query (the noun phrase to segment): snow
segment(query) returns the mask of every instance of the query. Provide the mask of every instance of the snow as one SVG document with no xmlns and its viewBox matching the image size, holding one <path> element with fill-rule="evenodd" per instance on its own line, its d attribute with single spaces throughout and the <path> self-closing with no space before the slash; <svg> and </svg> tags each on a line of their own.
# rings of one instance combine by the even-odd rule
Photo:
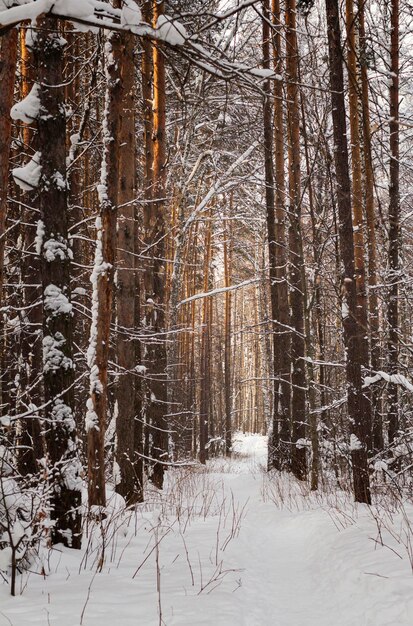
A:
<svg viewBox="0 0 413 626">
<path fill-rule="evenodd" d="M 86 19 L 93 16 L 94 10 L 94 3 L 89 0 L 55 0 L 53 9 L 57 13 L 70 17 L 76 17 L 82 19 Z"/>
<path fill-rule="evenodd" d="M 383 371 L 378 371 L 374 376 L 370 377 L 365 377 L 364 382 L 365 386 L 367 387 L 376 382 L 383 380 L 388 383 L 393 384 L 399 385 L 403 387 L 412 394 L 413 390 L 413 385 L 404 375 L 400 374 L 395 374 L 391 375 Z"/>
<path fill-rule="evenodd" d="M 99 430 L 99 422 L 98 417 L 94 409 L 93 400 L 89 397 L 86 404 L 87 409 L 85 419 L 85 428 L 87 432 L 94 429 Z M 97 367 L 96 369 L 97 373 L 98 373 Z"/>
<path fill-rule="evenodd" d="M 98 332 L 99 298 L 98 285 L 99 277 L 107 272 L 112 266 L 103 260 L 102 237 L 102 222 L 99 215 L 96 219 L 96 244 L 94 266 L 90 279 L 92 284 L 92 321 L 90 329 L 90 337 L 87 352 L 87 361 L 90 372 L 90 393 L 102 393 L 102 386 L 99 376 L 99 370 L 96 361 L 96 352 Z M 89 406 L 90 400 L 88 404 L 86 418 L 86 431 L 96 426 L 97 422 L 97 416 L 92 407 Z"/>
<path fill-rule="evenodd" d="M 71 250 L 68 246 L 66 241 L 61 237 L 57 239 L 51 236 L 48 240 L 43 243 L 43 253 L 45 258 L 48 262 L 52 262 L 58 259 L 63 261 L 67 259 L 72 259 L 73 255 Z M 43 236 L 44 234 L 44 225 L 43 227 Z"/>
<path fill-rule="evenodd" d="M 109 502 L 102 528 L 105 536 L 105 560 L 102 571 L 96 572 L 102 554 L 99 528 L 90 529 L 81 552 L 61 547 L 44 553 L 46 577 L 28 573 L 18 578 L 19 597 L 11 599 L 7 583 L 0 586 L 0 625 L 27 626 L 49 623 L 53 626 L 110 626 L 114 624 L 156 626 L 269 626 L 410 626 L 413 619 L 412 576 L 407 542 L 405 548 L 401 539 L 408 526 L 402 522 L 413 514 L 412 504 L 388 515 L 380 504 L 370 507 L 352 504 L 351 495 L 335 491 L 311 494 L 306 486 L 285 475 L 265 473 L 267 440 L 262 435 L 236 435 L 233 459 L 212 459 L 205 468 L 181 468 L 168 471 L 164 493 L 147 488 L 146 502 L 133 511 L 125 512 L 123 499 L 108 490 Z"/>
<path fill-rule="evenodd" d="M 35 246 L 36 252 L 39 256 L 41 254 L 44 236 L 45 234 L 45 225 L 44 223 L 40 218 L 37 223 L 36 233 L 35 240 Z"/>
<path fill-rule="evenodd" d="M 274 78 L 278 80 L 282 80 L 281 79 L 280 75 L 277 75 L 273 70 L 265 68 L 253 68 L 249 70 L 251 74 L 264 79 L 267 78 Z"/>
<path fill-rule="evenodd" d="M 142 20 L 142 16 L 141 11 L 138 5 L 132 0 L 125 0 L 122 8 L 121 17 L 121 25 L 132 32 L 139 33 L 139 29 L 137 27 L 141 24 Z"/>
<path fill-rule="evenodd" d="M 65 345 L 66 341 L 61 333 L 57 332 L 54 336 L 46 335 L 43 339 L 43 369 L 44 373 L 55 372 L 62 368 L 66 370 L 73 368 L 73 363 L 71 359 L 64 354 L 60 348 Z"/>
<path fill-rule="evenodd" d="M 16 183 L 22 190 L 27 191 L 37 188 L 41 175 L 41 166 L 40 162 L 41 156 L 41 152 L 36 152 L 31 160 L 27 164 L 22 167 L 15 168 L 11 171 Z"/>
<path fill-rule="evenodd" d="M 40 100 L 39 95 L 40 87 L 38 83 L 34 83 L 32 88 L 28 95 L 24 99 L 13 106 L 10 112 L 11 118 L 14 120 L 19 120 L 25 123 L 29 124 L 36 120 L 39 114 L 40 106 Z"/>
<path fill-rule="evenodd" d="M 51 315 L 70 314 L 72 311 L 72 306 L 68 299 L 64 294 L 60 288 L 53 284 L 49 284 L 44 291 L 44 307 L 46 312 Z"/>
<path fill-rule="evenodd" d="M 363 449 L 363 445 L 356 435 L 352 433 L 350 436 L 350 450 L 353 451 L 361 450 Z"/>
<path fill-rule="evenodd" d="M 184 26 L 177 21 L 166 15 L 160 15 L 157 20 L 156 27 L 159 37 L 164 41 L 173 46 L 183 46 L 188 36 L 188 34 Z"/>
</svg>

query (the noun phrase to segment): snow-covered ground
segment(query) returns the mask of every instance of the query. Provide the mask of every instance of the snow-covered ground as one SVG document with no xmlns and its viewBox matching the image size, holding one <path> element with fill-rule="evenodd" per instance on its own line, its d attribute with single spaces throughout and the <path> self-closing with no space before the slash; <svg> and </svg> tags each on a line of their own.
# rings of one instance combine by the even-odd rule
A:
<svg viewBox="0 0 413 626">
<path fill-rule="evenodd" d="M 64 549 L 51 551 L 45 563 L 46 577 L 33 572 L 20 578 L 18 586 L 21 595 L 10 598 L 8 586 L 0 583 L 0 626 L 55 626 L 130 626 L 333 626 L 411 626 L 413 622 L 413 576 L 412 572 L 413 508 L 409 505 L 391 514 L 379 505 L 371 508 L 353 505 L 349 496 L 339 493 L 310 495 L 289 477 L 269 476 L 265 473 L 266 439 L 258 435 L 237 435 L 235 459 L 211 461 L 206 469 L 182 469 L 168 472 L 168 482 L 163 494 L 149 493 L 147 502 L 136 513 L 122 514 L 119 499 L 112 499 L 111 513 L 103 531 L 105 547 L 103 555 L 98 530 L 88 534 L 82 553 Z"/>
</svg>

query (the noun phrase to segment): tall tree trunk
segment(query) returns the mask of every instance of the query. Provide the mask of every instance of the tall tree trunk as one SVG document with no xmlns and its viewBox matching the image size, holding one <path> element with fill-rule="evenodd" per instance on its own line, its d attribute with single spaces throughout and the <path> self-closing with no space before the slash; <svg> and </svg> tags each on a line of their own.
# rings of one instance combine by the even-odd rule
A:
<svg viewBox="0 0 413 626">
<path fill-rule="evenodd" d="M 133 371 L 135 366 L 135 345 L 130 335 L 134 328 L 136 316 L 135 307 L 136 302 L 135 239 L 136 160 L 135 129 L 135 72 L 133 55 L 135 44 L 134 36 L 130 33 L 123 33 L 119 49 L 120 57 L 116 60 L 120 67 L 121 78 L 123 85 L 123 96 L 119 142 L 120 142 L 119 154 L 120 160 L 117 200 L 119 207 L 118 211 L 117 294 L 116 304 L 117 312 L 117 351 L 119 371 L 116 391 L 117 405 L 116 430 L 116 446 L 115 455 L 120 474 L 116 488 L 129 504 L 142 500 L 142 476 L 137 475 L 136 470 L 141 464 L 136 465 L 134 443 L 136 397 L 138 380 Z M 115 8 L 121 8 L 121 2 L 116 0 Z"/>
<path fill-rule="evenodd" d="M 3 306 L 3 289 L 5 242 L 6 238 L 5 234 L 7 211 L 7 200 L 10 150 L 11 144 L 12 128 L 10 110 L 13 104 L 15 75 L 16 71 L 18 34 L 18 29 L 14 29 L 0 38 L 0 154 L 0 305 Z M 0 352 L 4 353 L 3 323 L 1 319 L 0 324 Z M 2 387 L 3 375 L 2 371 L 0 381 L 0 404 L 3 404 L 3 391 Z M 4 355 L 0 353 L 0 360 L 2 364 Z"/>
<path fill-rule="evenodd" d="M 231 454 L 232 438 L 232 397 L 231 374 L 231 323 L 232 319 L 231 296 L 231 291 L 226 291 L 225 296 L 224 323 L 225 342 L 224 361 L 224 384 L 225 406 L 225 450 L 227 455 Z M 230 287 L 231 281 L 232 247 L 230 221 L 227 219 L 224 235 L 224 268 L 225 288 Z M 231 194 L 230 209 L 232 208 L 232 196 Z"/>
<path fill-rule="evenodd" d="M 150 246 L 149 238 L 150 234 L 149 226 L 152 214 L 153 176 L 153 93 L 152 89 L 153 73 L 152 42 L 147 38 L 142 39 L 142 59 L 141 64 L 142 86 L 143 156 L 143 195 L 144 199 L 143 214 L 143 234 L 144 246 Z M 141 306 L 143 324 L 150 320 L 149 312 L 145 304 L 148 297 L 147 286 L 152 294 L 151 283 L 152 264 L 143 258 L 142 277 L 143 296 Z M 149 416 L 146 410 L 147 402 L 146 398 L 149 393 L 148 382 L 144 379 L 142 398 L 142 436 L 144 440 L 144 447 L 145 455 L 149 456 L 149 445 L 150 433 L 148 421 Z M 142 6 L 142 18 L 147 23 L 152 23 L 152 0 L 145 0 Z M 139 344 L 141 355 L 147 364 L 148 349 L 147 342 Z"/>
<path fill-rule="evenodd" d="M 359 16 L 356 17 L 354 10 L 354 0 L 346 0 L 347 61 L 349 85 L 349 105 L 352 173 L 352 204 L 356 290 L 358 323 L 364 330 L 366 337 L 368 332 L 368 306 L 366 286 L 365 257 L 363 201 L 361 154 L 360 112 L 359 101 L 360 85 L 358 67 L 359 50 L 357 30 Z M 369 451 L 372 447 L 371 429 L 372 430 L 370 399 L 366 393 L 363 397 L 366 425 L 367 445 Z M 368 339 L 360 345 L 362 367 L 369 369 L 369 350 Z"/>
<path fill-rule="evenodd" d="M 25 313 L 22 317 L 20 334 L 21 364 L 19 380 L 21 404 L 17 411 L 21 408 L 26 414 L 25 418 L 20 421 L 20 431 L 19 471 L 24 475 L 36 473 L 39 469 L 37 461 L 44 457 L 43 440 L 41 432 L 37 407 L 44 403 L 41 372 L 42 354 L 42 337 L 41 333 L 42 321 L 40 270 L 40 259 L 36 252 L 35 246 L 38 215 L 38 198 L 34 198 L 32 193 L 26 192 L 29 198 L 24 209 L 24 242 L 25 254 L 22 261 L 22 277 L 24 284 L 24 299 Z M 26 43 L 27 28 L 20 28 L 20 63 L 21 85 L 20 93 L 22 99 L 27 98 L 33 83 L 33 62 Z M 31 124 L 25 124 L 22 130 L 25 151 L 35 148 L 33 144 L 35 119 Z"/>
<path fill-rule="evenodd" d="M 152 192 L 151 203 L 145 219 L 145 242 L 148 248 L 149 259 L 146 266 L 144 279 L 145 283 L 145 326 L 149 336 L 146 343 L 146 356 L 148 393 L 146 411 L 146 419 L 151 432 L 152 445 L 151 456 L 155 461 L 153 465 L 151 479 L 157 488 L 163 488 L 164 466 L 161 461 L 167 458 L 168 439 L 167 434 L 167 376 L 166 369 L 167 363 L 165 331 L 166 327 L 165 312 L 165 295 L 166 277 L 165 254 L 165 209 L 166 175 L 165 164 L 166 156 L 165 117 L 165 68 L 161 42 L 157 42 L 153 47 L 153 151 Z M 152 8 L 153 22 L 156 26 L 157 18 L 164 13 L 164 3 L 154 0 Z"/>
<path fill-rule="evenodd" d="M 354 250 L 348 151 L 346 132 L 346 121 L 344 97 L 343 62 L 340 37 L 338 0 L 326 0 L 327 27 L 329 54 L 329 64 L 334 140 L 334 155 L 337 183 L 336 188 L 339 219 L 339 233 L 340 253 L 344 271 L 342 279 L 343 317 L 344 340 L 346 351 L 346 370 L 348 393 L 348 409 L 351 433 L 351 450 L 355 501 L 369 503 L 371 499 L 367 459 L 367 426 L 364 419 L 361 363 L 362 359 L 361 345 L 365 340 L 365 332 L 358 322 L 354 259 Z"/>
<path fill-rule="evenodd" d="M 300 160 L 300 124 L 298 72 L 298 50 L 296 24 L 296 0 L 287 0 L 285 13 L 286 33 L 286 57 L 288 132 L 289 195 L 290 229 L 289 235 L 290 251 L 290 282 L 291 324 L 294 330 L 291 341 L 292 375 L 292 425 L 293 429 L 292 438 L 292 471 L 297 478 L 304 479 L 307 473 L 306 446 L 296 442 L 305 439 L 307 414 L 306 405 L 306 384 L 304 311 L 305 277 L 301 233 L 301 183 Z"/>
<path fill-rule="evenodd" d="M 315 343 L 312 337 L 312 320 L 314 316 L 318 322 L 320 315 L 320 303 L 321 295 L 319 270 L 320 272 L 321 258 L 319 240 L 315 220 L 314 199 L 312 175 L 308 145 L 307 124 L 303 95 L 301 94 L 300 100 L 302 123 L 302 130 L 306 167 L 309 208 L 312 226 L 314 259 L 315 269 L 314 283 L 315 297 L 315 305 L 312 311 L 309 301 L 307 285 L 304 281 L 305 293 L 305 308 L 306 312 L 305 319 L 305 333 L 309 356 L 308 368 L 309 390 L 309 428 L 311 443 L 311 475 L 310 484 L 313 491 L 318 490 L 320 460 L 317 415 L 315 411 L 316 406 L 315 377 L 315 372 L 313 362 L 315 354 Z M 319 329 L 319 337 L 323 336 Z M 320 386 L 321 382 L 321 368 L 320 373 Z"/>
<path fill-rule="evenodd" d="M 358 0 L 359 35 L 360 41 L 360 64 L 362 111 L 363 140 L 365 208 L 367 227 L 368 277 L 369 291 L 368 295 L 369 307 L 370 342 L 371 367 L 373 372 L 381 370 L 380 347 L 380 330 L 379 307 L 377 291 L 377 250 L 374 203 L 374 174 L 372 156 L 368 76 L 367 71 L 367 60 L 365 22 L 365 0 Z M 380 391 L 376 387 L 372 387 L 370 395 L 372 410 L 372 449 L 377 452 L 383 449 L 384 444 L 383 437 L 383 428 L 382 424 Z"/>
<path fill-rule="evenodd" d="M 269 442 L 268 461 L 269 467 L 273 466 L 281 468 L 282 464 L 280 457 L 280 421 L 282 429 L 283 419 L 279 412 L 280 402 L 280 389 L 278 377 L 280 369 L 278 354 L 277 336 L 275 330 L 278 317 L 277 260 L 277 253 L 275 223 L 275 205 L 274 182 L 272 114 L 271 97 L 272 99 L 271 80 L 265 80 L 263 87 L 264 96 L 263 105 L 264 160 L 265 178 L 265 194 L 269 268 L 271 312 L 272 345 L 273 349 L 272 357 L 274 365 L 273 398 L 273 411 Z M 262 40 L 263 62 L 263 69 L 271 69 L 270 32 L 270 7 L 269 0 L 263 0 Z"/>
<path fill-rule="evenodd" d="M 389 127 L 390 135 L 389 207 L 389 248 L 388 252 L 389 272 L 389 297 L 387 313 L 388 329 L 388 352 L 389 374 L 396 375 L 398 367 L 399 345 L 399 309 L 398 305 L 400 272 L 399 256 L 400 242 L 400 194 L 399 171 L 399 0 L 392 0 L 391 7 L 391 54 L 390 117 Z M 390 444 L 397 435 L 399 426 L 398 405 L 398 389 L 396 384 L 389 384 L 388 391 L 388 436 Z"/>
<path fill-rule="evenodd" d="M 209 447 L 208 443 L 211 426 L 211 420 L 209 398 L 211 394 L 210 381 L 210 321 L 210 314 L 209 297 L 204 297 L 202 304 L 202 309 L 200 369 L 201 387 L 200 391 L 199 430 L 200 433 L 199 454 L 200 463 L 204 464 L 209 457 Z M 204 293 L 208 292 L 210 275 L 211 257 L 211 220 L 206 223 L 204 254 L 204 264 L 203 273 L 204 277 L 203 288 Z M 212 211 L 207 214 L 211 217 Z"/>
<path fill-rule="evenodd" d="M 68 241 L 67 218 L 66 143 L 66 128 L 63 80 L 63 45 L 54 20 L 45 18 L 39 20 L 34 49 L 38 82 L 40 86 L 40 113 L 37 122 L 41 170 L 39 185 L 39 203 L 41 223 L 38 228 L 38 247 L 41 257 L 41 269 L 43 296 L 43 372 L 46 407 L 44 412 L 45 424 L 45 434 L 51 489 L 51 503 L 52 517 L 56 522 L 51 531 L 52 541 L 76 548 L 81 548 L 81 467 L 78 457 L 76 430 L 74 416 L 74 367 L 72 355 L 72 306 L 70 302 L 70 266 L 71 252 Z"/>
<path fill-rule="evenodd" d="M 278 417 L 274 421 L 274 446 L 278 449 L 275 455 L 275 467 L 282 470 L 289 465 L 291 430 L 291 349 L 290 318 L 288 283 L 288 248 L 286 238 L 287 211 L 286 206 L 284 140 L 283 85 L 281 81 L 275 81 L 274 86 L 275 163 L 275 251 L 276 283 L 274 287 L 277 293 L 277 302 L 276 323 L 274 339 L 275 343 L 274 363 L 275 371 L 274 415 Z M 282 58 L 281 15 L 279 0 L 273 0 L 272 7 L 275 32 L 273 37 L 274 57 L 274 71 L 281 76 L 283 67 Z"/>
<path fill-rule="evenodd" d="M 118 183 L 120 176 L 120 111 L 123 95 L 123 85 L 119 61 L 121 57 L 121 36 L 117 33 L 111 33 L 105 45 L 105 68 L 107 81 L 103 122 L 103 152 L 100 184 L 98 188 L 100 204 L 100 214 L 96 221 L 97 236 L 94 267 L 91 278 L 93 287 L 92 302 L 92 319 L 90 341 L 88 351 L 88 363 L 90 370 L 90 396 L 87 407 L 86 428 L 88 435 L 88 484 L 89 506 L 95 505 L 106 506 L 105 473 L 104 439 L 106 427 L 108 407 L 108 365 L 116 252 L 116 233 L 118 194 Z"/>
</svg>

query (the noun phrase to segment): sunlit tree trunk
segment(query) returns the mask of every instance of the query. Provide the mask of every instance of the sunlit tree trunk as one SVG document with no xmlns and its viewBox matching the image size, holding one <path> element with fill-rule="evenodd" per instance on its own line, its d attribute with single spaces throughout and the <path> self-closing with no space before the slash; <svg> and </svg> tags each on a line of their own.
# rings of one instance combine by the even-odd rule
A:
<svg viewBox="0 0 413 626">
<path fill-rule="evenodd" d="M 147 383 L 148 391 L 146 403 L 146 419 L 150 432 L 152 444 L 151 455 L 154 460 L 151 479 L 157 488 L 163 488 L 164 466 L 161 461 L 166 461 L 168 452 L 167 421 L 167 374 L 166 339 L 164 335 L 166 327 L 165 310 L 165 293 L 166 281 L 165 248 L 166 222 L 165 215 L 166 171 L 165 167 L 166 155 L 165 114 L 165 65 L 161 43 L 157 42 L 153 47 L 153 162 L 151 203 L 145 217 L 145 243 L 148 248 L 147 254 L 150 258 L 146 263 L 144 280 L 145 294 L 145 326 L 147 334 L 145 359 L 147 368 Z M 154 0 L 152 7 L 152 17 L 154 25 L 164 10 L 164 3 Z"/>
</svg>

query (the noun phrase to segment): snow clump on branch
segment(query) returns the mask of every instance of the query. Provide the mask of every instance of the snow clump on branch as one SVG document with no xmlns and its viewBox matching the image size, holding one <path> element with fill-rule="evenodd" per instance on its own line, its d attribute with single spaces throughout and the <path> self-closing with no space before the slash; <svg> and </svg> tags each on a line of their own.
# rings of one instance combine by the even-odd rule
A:
<svg viewBox="0 0 413 626">
<path fill-rule="evenodd" d="M 184 26 L 177 21 L 165 15 L 160 15 L 157 20 L 156 28 L 158 32 L 161 39 L 171 45 L 176 46 L 174 45 L 182 46 L 185 42 L 188 37 L 188 34 Z"/>
</svg>

